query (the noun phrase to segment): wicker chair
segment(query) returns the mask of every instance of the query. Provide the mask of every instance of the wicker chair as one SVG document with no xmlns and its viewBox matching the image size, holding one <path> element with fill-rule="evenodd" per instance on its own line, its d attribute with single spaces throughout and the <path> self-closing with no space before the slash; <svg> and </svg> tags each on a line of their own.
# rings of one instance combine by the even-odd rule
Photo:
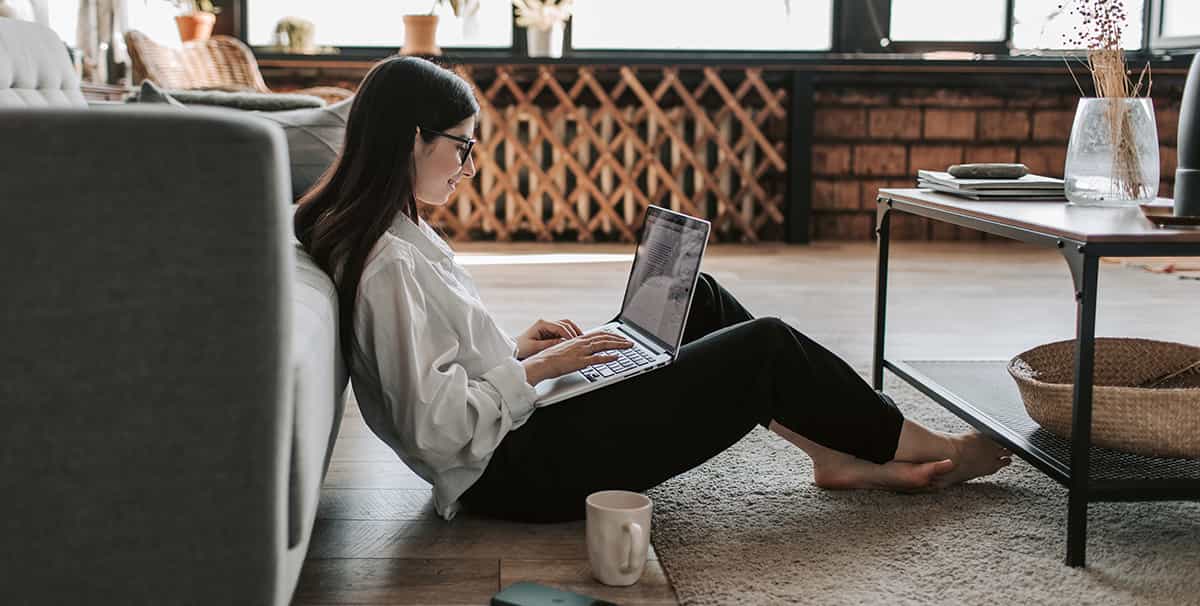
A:
<svg viewBox="0 0 1200 606">
<path fill-rule="evenodd" d="M 132 62 L 134 83 L 150 80 L 161 87 L 168 89 L 241 91 L 271 93 L 263 79 L 254 56 L 249 47 L 236 38 L 218 35 L 206 41 L 184 43 L 181 48 L 172 48 L 157 43 L 139 31 L 131 30 L 124 35 Z M 287 92 L 317 96 L 331 104 L 349 98 L 354 92 L 342 88 L 325 86 L 307 88 Z"/>
</svg>

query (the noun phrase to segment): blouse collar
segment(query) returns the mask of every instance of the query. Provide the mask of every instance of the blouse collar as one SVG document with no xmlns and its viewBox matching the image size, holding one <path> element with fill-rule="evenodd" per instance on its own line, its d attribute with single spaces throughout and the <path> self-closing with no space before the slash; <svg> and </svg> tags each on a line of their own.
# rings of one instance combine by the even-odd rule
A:
<svg viewBox="0 0 1200 606">
<path fill-rule="evenodd" d="M 417 224 L 402 212 L 398 212 L 391 226 L 388 231 L 396 236 L 413 244 L 425 255 L 432 260 L 439 260 L 443 258 L 453 260 L 454 254 L 446 242 L 421 218 Z"/>
</svg>

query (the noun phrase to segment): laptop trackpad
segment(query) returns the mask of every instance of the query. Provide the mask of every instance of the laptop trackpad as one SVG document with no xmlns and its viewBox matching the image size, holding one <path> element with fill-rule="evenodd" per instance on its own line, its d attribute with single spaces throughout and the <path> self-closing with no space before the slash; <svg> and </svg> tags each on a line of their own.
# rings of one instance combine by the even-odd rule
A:
<svg viewBox="0 0 1200 606">
<path fill-rule="evenodd" d="M 566 375 L 542 381 L 535 388 L 538 398 L 535 404 L 541 404 L 552 396 L 558 396 L 570 392 L 576 391 L 576 389 L 590 384 L 591 383 L 578 372 L 571 372 Z"/>
</svg>

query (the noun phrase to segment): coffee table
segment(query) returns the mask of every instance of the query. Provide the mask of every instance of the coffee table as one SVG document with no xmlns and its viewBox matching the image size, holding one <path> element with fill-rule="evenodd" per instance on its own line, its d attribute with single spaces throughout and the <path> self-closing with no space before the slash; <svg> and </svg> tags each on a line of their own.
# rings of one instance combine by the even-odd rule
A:
<svg viewBox="0 0 1200 606">
<path fill-rule="evenodd" d="M 877 214 L 878 258 L 872 382 L 875 389 L 883 388 L 883 372 L 886 368 L 1068 489 L 1066 563 L 1073 567 L 1085 566 L 1088 502 L 1107 501 L 1200 500 L 1200 460 L 1146 457 L 1093 446 L 1091 442 L 1092 397 L 1098 267 L 1100 257 L 1173 256 L 1200 256 L 1200 229 L 1160 229 L 1142 216 L 1140 209 L 1083 208 L 1060 202 L 976 201 L 922 189 L 881 189 L 878 195 Z M 1006 372 L 1007 361 L 892 361 L 884 357 L 890 222 L 895 210 L 1053 249 L 1065 258 L 1074 282 L 1077 308 L 1072 431 L 1073 440 L 1064 439 L 1043 429 L 1027 415 L 1013 379 Z"/>
</svg>

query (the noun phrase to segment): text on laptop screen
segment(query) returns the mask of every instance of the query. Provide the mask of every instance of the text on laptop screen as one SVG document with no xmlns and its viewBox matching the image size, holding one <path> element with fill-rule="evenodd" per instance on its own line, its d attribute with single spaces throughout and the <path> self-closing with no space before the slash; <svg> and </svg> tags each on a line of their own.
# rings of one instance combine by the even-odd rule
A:
<svg viewBox="0 0 1200 606">
<path fill-rule="evenodd" d="M 690 220 L 686 217 L 657 212 L 648 212 L 622 308 L 621 320 L 632 323 L 674 348 L 680 341 L 691 295 L 707 236 L 706 225 L 702 222 Z"/>
</svg>

